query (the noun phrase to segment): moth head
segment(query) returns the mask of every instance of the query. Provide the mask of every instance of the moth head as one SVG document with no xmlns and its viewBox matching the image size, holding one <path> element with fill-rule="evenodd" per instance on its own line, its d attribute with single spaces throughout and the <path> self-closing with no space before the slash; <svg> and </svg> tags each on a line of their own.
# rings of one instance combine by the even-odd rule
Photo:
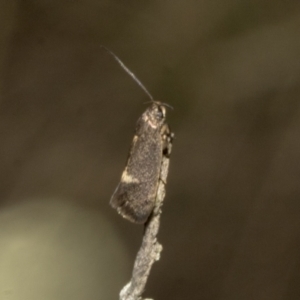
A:
<svg viewBox="0 0 300 300">
<path fill-rule="evenodd" d="M 166 116 L 166 109 L 164 105 L 159 102 L 153 102 L 153 103 L 146 111 L 146 116 L 145 114 L 146 119 L 149 123 L 149 124 L 152 128 L 156 128 L 161 127 L 162 124 L 164 124 Z"/>
</svg>

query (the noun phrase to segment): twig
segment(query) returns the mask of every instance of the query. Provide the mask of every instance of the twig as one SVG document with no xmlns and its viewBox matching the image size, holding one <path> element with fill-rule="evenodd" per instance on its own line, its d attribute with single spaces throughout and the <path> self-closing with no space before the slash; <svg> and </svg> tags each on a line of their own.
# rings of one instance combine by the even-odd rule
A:
<svg viewBox="0 0 300 300">
<path fill-rule="evenodd" d="M 167 155 L 163 156 L 160 178 L 156 200 L 156 204 L 152 214 L 146 224 L 142 244 L 138 252 L 133 269 L 132 277 L 129 283 L 124 286 L 120 293 L 120 300 L 142 300 L 141 296 L 144 291 L 147 280 L 154 262 L 159 260 L 162 249 L 162 245 L 157 242 L 157 235 L 160 224 L 161 206 L 162 206 L 166 191 L 165 187 L 166 185 L 169 166 L 169 156 L 171 152 L 173 135 L 172 134 L 170 140 L 167 146 Z M 144 299 L 148 300 L 152 299 Z"/>
</svg>

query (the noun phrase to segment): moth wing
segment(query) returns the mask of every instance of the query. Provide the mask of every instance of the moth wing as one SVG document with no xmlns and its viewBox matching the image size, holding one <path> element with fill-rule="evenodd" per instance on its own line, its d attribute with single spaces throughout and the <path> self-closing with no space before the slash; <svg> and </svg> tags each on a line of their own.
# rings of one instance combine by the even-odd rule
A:
<svg viewBox="0 0 300 300">
<path fill-rule="evenodd" d="M 149 136 L 145 135 L 135 135 L 132 144 L 127 162 L 126 167 L 122 175 L 121 180 L 114 193 L 110 201 L 111 206 L 116 209 L 123 217 L 134 223 L 144 223 L 146 222 L 154 207 L 160 172 L 162 156 L 162 146 L 161 137 L 159 132 L 152 132 Z"/>
<path fill-rule="evenodd" d="M 120 182 L 110 201 L 111 206 L 116 209 L 119 214 L 126 219 L 132 222 L 137 223 L 145 223 L 147 220 L 152 210 L 154 205 L 155 199 L 141 199 L 140 196 L 144 189 L 143 184 L 135 183 L 127 183 Z"/>
</svg>

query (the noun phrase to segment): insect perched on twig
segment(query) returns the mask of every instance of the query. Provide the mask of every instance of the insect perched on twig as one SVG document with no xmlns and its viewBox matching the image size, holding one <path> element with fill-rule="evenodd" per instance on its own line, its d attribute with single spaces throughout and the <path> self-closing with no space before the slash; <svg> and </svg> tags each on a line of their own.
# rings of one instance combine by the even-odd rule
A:
<svg viewBox="0 0 300 300">
<path fill-rule="evenodd" d="M 110 203 L 112 207 L 116 209 L 121 216 L 130 221 L 136 223 L 145 223 L 148 219 L 154 208 L 159 181 L 163 156 L 169 154 L 168 148 L 173 139 L 174 135 L 170 130 L 166 120 L 166 108 L 171 106 L 158 101 L 154 101 L 152 96 L 144 86 L 138 79 L 112 51 L 102 46 L 107 52 L 113 56 L 120 65 L 138 84 L 150 98 L 151 104 L 140 117 L 137 122 L 134 136 L 129 153 L 126 165 L 118 185 L 111 198 Z"/>
</svg>

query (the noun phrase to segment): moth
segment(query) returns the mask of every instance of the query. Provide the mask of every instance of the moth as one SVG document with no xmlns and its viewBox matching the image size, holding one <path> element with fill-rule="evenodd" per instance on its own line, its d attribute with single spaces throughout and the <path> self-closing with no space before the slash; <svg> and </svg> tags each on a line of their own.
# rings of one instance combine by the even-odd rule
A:
<svg viewBox="0 0 300 300">
<path fill-rule="evenodd" d="M 172 143 L 174 135 L 166 122 L 166 107 L 170 106 L 158 101 L 154 101 L 152 96 L 142 84 L 128 68 L 123 63 L 117 56 L 108 49 L 104 47 L 118 62 L 123 68 L 140 86 L 148 95 L 151 100 L 151 104 L 140 117 L 137 122 L 135 132 L 127 160 L 125 168 L 121 176 L 121 179 L 110 200 L 111 206 L 116 209 L 120 215 L 131 222 L 143 224 L 147 221 L 154 208 L 160 177 L 163 156 L 169 156 L 169 144 Z"/>
</svg>

